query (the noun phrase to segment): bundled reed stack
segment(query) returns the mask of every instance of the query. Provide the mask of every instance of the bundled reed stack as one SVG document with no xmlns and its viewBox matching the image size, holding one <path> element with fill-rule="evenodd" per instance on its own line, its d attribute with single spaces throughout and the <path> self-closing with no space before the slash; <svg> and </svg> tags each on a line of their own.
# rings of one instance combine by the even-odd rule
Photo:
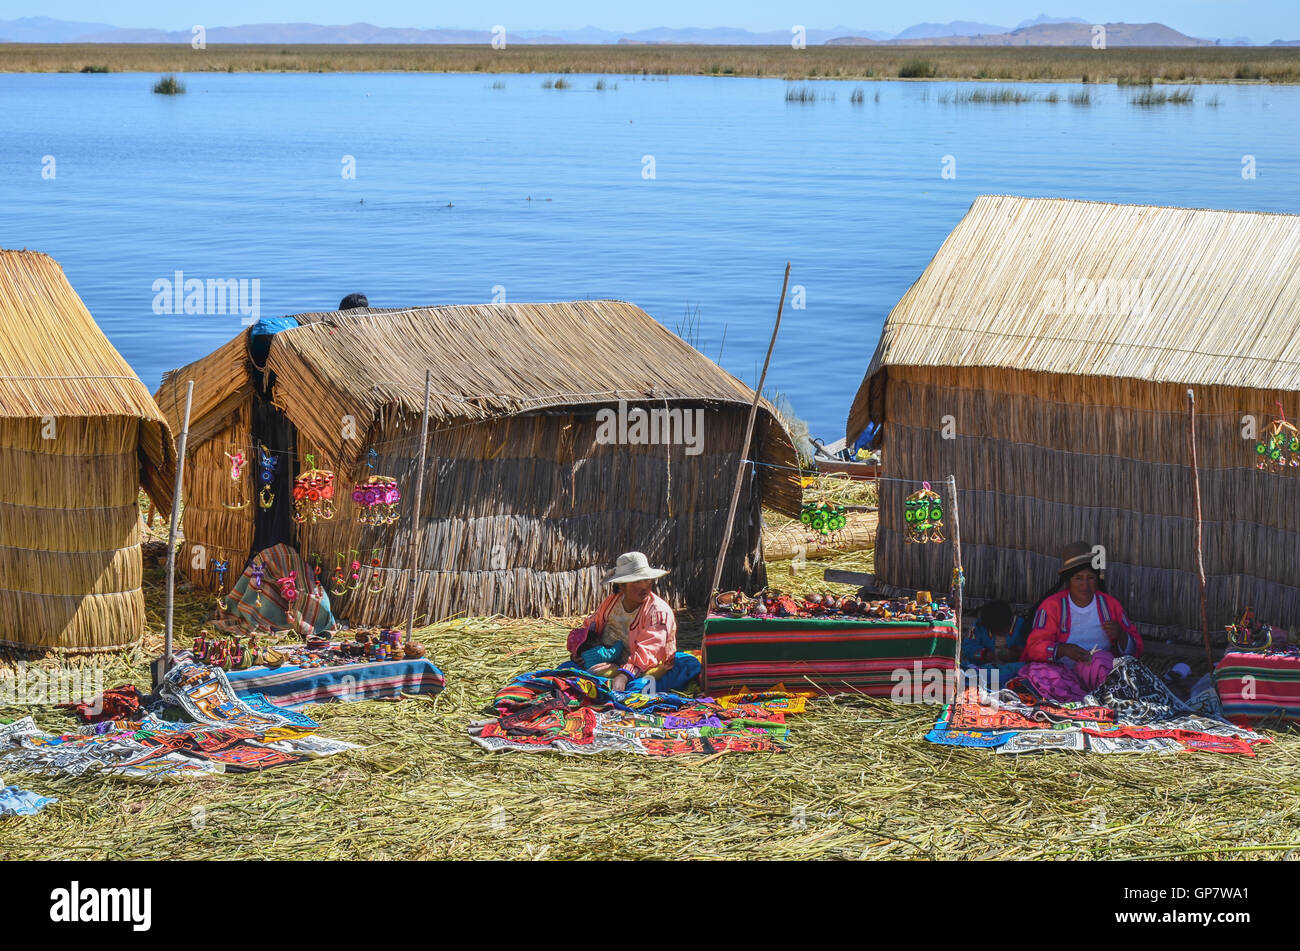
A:
<svg viewBox="0 0 1300 951">
<path fill-rule="evenodd" d="M 884 477 L 936 481 L 954 472 L 959 489 L 968 596 L 1030 603 L 1053 581 L 1061 547 L 1080 538 L 1104 546 L 1108 584 L 1134 619 L 1189 644 L 1200 640 L 1192 476 L 1188 447 L 1187 389 L 1194 389 L 1211 630 L 1219 629 L 1248 604 L 1270 622 L 1286 626 L 1300 622 L 1300 586 L 1292 563 L 1300 545 L 1299 468 L 1285 464 L 1258 469 L 1257 437 L 1275 418 L 1300 419 L 1300 216 L 986 196 L 976 200 L 921 276 L 891 312 L 848 419 L 847 436 L 854 441 L 871 421 L 882 423 Z M 947 589 L 951 572 L 946 546 L 906 543 L 903 501 L 918 486 L 883 481 L 876 561 L 878 582 L 901 587 Z"/>
<path fill-rule="evenodd" d="M 144 628 L 139 490 L 141 484 L 162 511 L 170 510 L 174 449 L 167 423 L 142 382 L 104 336 L 56 262 L 46 255 L 25 251 L 0 251 L 0 472 L 0 645 L 24 651 L 55 649 L 83 652 L 119 649 L 140 641 Z"/>
<path fill-rule="evenodd" d="M 180 562 L 196 585 L 216 588 L 210 555 L 232 560 L 227 586 L 257 547 L 288 540 L 308 559 L 319 554 L 327 583 L 341 561 L 351 590 L 330 600 L 336 614 L 355 624 L 395 624 L 405 620 L 410 546 L 417 548 L 417 616 L 435 619 L 458 613 L 534 616 L 575 614 L 593 607 L 604 590 L 601 580 L 620 552 L 636 549 L 673 570 L 661 587 L 677 605 L 706 600 L 753 392 L 635 306 L 618 300 L 565 303 L 479 305 L 303 314 L 287 320 L 259 362 L 248 351 L 256 326 L 202 361 L 168 374 L 157 396 L 166 413 L 177 415 L 187 379 L 196 383 L 186 482 L 186 544 L 207 549 Z M 335 474 L 335 517 L 286 526 L 281 538 L 258 527 L 259 505 L 228 508 L 229 472 L 222 459 L 230 447 L 254 448 L 260 442 L 299 472 L 309 456 Z M 763 583 L 760 506 L 798 515 L 801 495 L 794 446 L 773 408 L 765 403 L 754 440 L 755 475 L 746 488 L 723 583 L 750 586 Z M 394 476 L 403 495 L 394 524 L 359 525 L 351 489 L 370 475 Z M 620 399 L 627 409 L 674 415 L 678 437 L 671 443 L 610 440 L 606 414 L 617 414 Z M 424 501 L 417 520 L 412 515 L 426 368 L 433 373 Z M 261 400 L 284 422 L 273 446 L 257 421 L 267 416 Z M 680 424 L 698 409 L 704 423 L 687 434 Z M 353 559 L 361 564 L 358 583 L 351 578 Z"/>
</svg>

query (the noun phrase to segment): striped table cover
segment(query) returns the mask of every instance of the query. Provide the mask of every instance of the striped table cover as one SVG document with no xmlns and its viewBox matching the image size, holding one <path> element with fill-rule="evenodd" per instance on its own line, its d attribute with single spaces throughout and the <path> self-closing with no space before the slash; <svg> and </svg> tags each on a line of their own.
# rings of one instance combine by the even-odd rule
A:
<svg viewBox="0 0 1300 951">
<path fill-rule="evenodd" d="M 350 664 L 330 667 L 308 668 L 285 666 L 274 669 L 259 667 L 226 672 L 228 679 L 237 694 L 263 693 L 275 705 L 291 708 L 314 702 L 385 699 L 398 698 L 402 693 L 436 695 L 445 687 L 445 675 L 425 657 L 411 660 Z"/>
<path fill-rule="evenodd" d="M 704 689 L 710 694 L 741 687 L 763 690 L 782 682 L 793 691 L 813 684 L 826 693 L 862 693 L 888 698 L 896 685 L 895 670 L 947 670 L 955 670 L 959 643 L 953 620 L 933 625 L 923 622 L 891 622 L 872 619 L 763 619 L 711 616 L 706 620 L 703 638 Z"/>
<path fill-rule="evenodd" d="M 1286 653 L 1265 654 L 1242 652 L 1228 652 L 1214 669 L 1214 680 L 1225 717 L 1240 726 L 1268 719 L 1300 722 L 1300 654 Z"/>
</svg>

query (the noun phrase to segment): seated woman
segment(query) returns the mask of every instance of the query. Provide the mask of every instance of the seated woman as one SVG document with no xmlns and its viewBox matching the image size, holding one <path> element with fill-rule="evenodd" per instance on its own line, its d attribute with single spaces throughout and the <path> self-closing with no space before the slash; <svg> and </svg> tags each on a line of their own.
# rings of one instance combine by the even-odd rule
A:
<svg viewBox="0 0 1300 951">
<path fill-rule="evenodd" d="M 965 667 L 979 670 L 998 671 L 999 684 L 1004 684 L 1017 675 L 1023 665 L 1021 658 L 1030 626 L 1024 618 L 1015 615 L 1007 601 L 997 600 L 987 603 L 979 609 L 978 621 L 962 645 L 962 660 Z"/>
<path fill-rule="evenodd" d="M 568 646 L 573 661 L 591 673 L 611 678 L 611 690 L 648 693 L 658 690 L 679 690 L 700 673 L 700 664 L 690 655 L 676 653 L 676 621 L 672 607 L 652 591 L 655 580 L 667 574 L 667 570 L 651 568 L 647 557 L 638 551 L 619 555 L 614 572 L 604 580 L 617 588 L 583 624 L 569 633 Z"/>
<path fill-rule="evenodd" d="M 1043 697 L 1060 701 L 1078 700 L 1102 684 L 1110 672 L 1116 657 L 1123 655 L 1140 656 L 1143 649 L 1142 639 L 1118 600 L 1105 593 L 1104 583 L 1092 566 L 1092 547 L 1084 542 L 1075 542 L 1065 548 L 1056 590 L 1041 601 L 1036 610 L 1032 629 L 1022 656 L 1027 663 L 1020 672 Z"/>
</svg>

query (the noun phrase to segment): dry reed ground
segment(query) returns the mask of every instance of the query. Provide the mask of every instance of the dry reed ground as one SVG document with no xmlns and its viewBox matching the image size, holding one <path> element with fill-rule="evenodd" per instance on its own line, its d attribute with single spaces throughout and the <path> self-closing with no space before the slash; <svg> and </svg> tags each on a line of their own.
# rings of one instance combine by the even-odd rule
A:
<svg viewBox="0 0 1300 951">
<path fill-rule="evenodd" d="M 482 45 L 333 45 L 213 44 L 205 50 L 192 50 L 188 44 L 0 44 L 0 72 L 79 72 L 86 70 L 159 73 L 214 72 L 330 72 L 385 71 L 582 74 L 754 76 L 793 79 L 896 79 L 902 75 L 927 79 L 1013 81 L 1198 83 L 1203 82 L 1300 82 L 1300 49 L 1285 47 L 1128 47 L 1097 51 L 1087 47 L 816 46 L 798 50 L 787 46 L 619 45 L 510 45 L 501 51 Z"/>
<path fill-rule="evenodd" d="M 1279 857 L 1300 846 L 1300 740 L 1282 734 L 1255 759 L 1189 754 L 1169 758 L 1054 754 L 1016 757 L 926 744 L 921 737 L 934 720 L 935 708 L 852 697 L 818 701 L 794 723 L 794 743 L 785 755 L 729 755 L 701 760 L 654 760 L 622 755 L 589 758 L 482 752 L 467 739 L 465 725 L 510 675 L 561 660 L 565 621 L 476 618 L 427 628 L 419 635 L 449 679 L 440 698 L 311 706 L 324 735 L 366 744 L 363 750 L 258 775 L 218 776 L 159 787 L 92 777 L 59 780 L 9 775 L 4 780 L 61 799 L 36 817 L 0 819 L 0 858 L 350 858 L 970 858 Z M 793 578 L 786 563 L 771 566 L 771 582 L 793 590 L 821 588 L 820 570 L 830 565 L 861 570 L 870 566 L 870 551 L 827 561 Z M 143 654 L 104 659 L 106 684 L 148 683 Z M 145 647 L 156 655 L 161 645 L 161 571 L 147 571 L 151 634 Z M 0 707 L 4 719 L 31 713 L 47 728 L 72 724 L 71 716 L 52 707 Z M 179 605 L 177 627 L 191 636 L 211 601 L 188 595 Z M 698 645 L 701 618 L 682 617 L 683 643 Z"/>
</svg>

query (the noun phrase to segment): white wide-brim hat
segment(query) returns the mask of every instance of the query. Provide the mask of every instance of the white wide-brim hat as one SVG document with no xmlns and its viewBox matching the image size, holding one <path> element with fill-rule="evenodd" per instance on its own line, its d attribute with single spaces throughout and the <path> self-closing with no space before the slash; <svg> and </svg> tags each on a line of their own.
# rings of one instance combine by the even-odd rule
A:
<svg viewBox="0 0 1300 951">
<path fill-rule="evenodd" d="M 604 579 L 605 584 L 658 579 L 669 573 L 667 570 L 650 567 L 647 556 L 640 552 L 627 552 L 618 557 L 613 573 Z"/>
</svg>

